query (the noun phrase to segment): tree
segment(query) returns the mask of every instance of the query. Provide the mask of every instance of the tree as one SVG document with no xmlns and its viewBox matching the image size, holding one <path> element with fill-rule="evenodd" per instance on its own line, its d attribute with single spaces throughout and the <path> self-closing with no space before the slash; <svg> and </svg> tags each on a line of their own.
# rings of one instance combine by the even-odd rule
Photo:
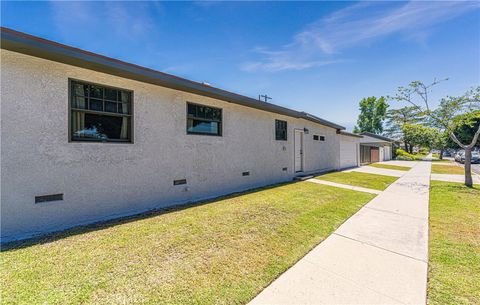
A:
<svg viewBox="0 0 480 305">
<path fill-rule="evenodd" d="M 416 146 L 432 148 L 438 148 L 438 146 L 442 145 L 442 133 L 437 129 L 418 124 L 405 124 L 402 129 L 403 130 L 404 138 L 411 146 Z"/>
<path fill-rule="evenodd" d="M 471 142 L 475 134 L 475 131 L 479 128 L 480 124 L 480 111 L 475 111 L 459 115 L 454 118 L 456 127 L 453 131 L 459 141 L 463 143 L 467 143 Z M 454 141 L 450 139 L 447 143 L 448 146 L 457 148 L 459 147 Z M 474 147 L 480 148 L 480 140 L 478 140 Z"/>
<path fill-rule="evenodd" d="M 368 132 L 379 134 L 383 132 L 383 122 L 385 119 L 388 106 L 386 102 L 384 97 L 377 98 L 375 97 L 368 97 L 361 100 L 359 104 L 360 113 L 357 122 L 357 126 L 355 126 L 354 131 L 355 133 Z"/>
<path fill-rule="evenodd" d="M 412 152 L 413 146 L 405 139 L 403 131 L 403 127 L 407 124 L 417 124 L 423 122 L 424 118 L 423 114 L 419 112 L 417 108 L 413 106 L 407 106 L 397 109 L 391 109 L 387 111 L 386 118 L 386 124 L 385 135 L 391 138 L 399 139 L 403 140 L 406 151 Z"/>
<path fill-rule="evenodd" d="M 420 81 L 411 82 L 407 87 L 399 87 L 397 93 L 393 99 L 401 102 L 405 102 L 415 107 L 433 122 L 442 128 L 456 144 L 465 150 L 465 185 L 469 187 L 473 186 L 471 170 L 471 157 L 472 149 L 476 144 L 480 135 L 480 125 L 476 130 L 469 142 L 463 142 L 456 137 L 455 130 L 460 122 L 454 118 L 461 114 L 467 114 L 480 109 L 480 86 L 473 88 L 462 95 L 457 97 L 449 96 L 442 99 L 437 109 L 431 109 L 431 103 L 429 96 L 432 87 L 438 84 L 440 81 L 434 80 L 431 84 L 427 85 Z"/>
</svg>

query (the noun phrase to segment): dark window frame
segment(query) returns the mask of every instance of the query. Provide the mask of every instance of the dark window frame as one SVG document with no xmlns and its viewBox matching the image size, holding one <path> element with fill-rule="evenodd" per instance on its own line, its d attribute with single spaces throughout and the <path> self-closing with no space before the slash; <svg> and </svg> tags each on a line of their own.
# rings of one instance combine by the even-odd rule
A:
<svg viewBox="0 0 480 305">
<path fill-rule="evenodd" d="M 189 135 L 200 135 L 213 136 L 222 137 L 223 135 L 223 109 L 221 108 L 207 105 L 190 102 L 186 101 L 186 134 Z M 217 133 L 201 132 L 189 131 L 188 128 L 188 123 L 189 119 L 206 122 L 214 122 L 218 123 L 218 131 Z M 220 112 L 220 120 L 203 118 L 196 116 L 191 116 L 189 113 L 189 107 L 190 105 L 194 106 L 205 107 L 217 110 L 221 111 Z"/>
<path fill-rule="evenodd" d="M 278 141 L 288 141 L 288 122 L 284 120 L 275 119 L 275 140 Z M 279 124 L 280 122 L 285 124 L 284 129 L 282 128 L 281 130 L 278 126 L 278 122 Z M 283 134 L 279 134 L 279 130 L 281 133 Z"/>
<path fill-rule="evenodd" d="M 129 144 L 134 144 L 134 91 L 132 90 L 101 84 L 78 79 L 69 78 L 68 81 L 68 142 L 79 143 L 106 143 Z M 118 139 L 102 139 L 80 138 L 73 137 L 72 115 L 74 111 L 93 114 L 116 117 L 128 117 L 129 121 L 127 133 L 130 137 L 126 140 Z M 102 101 L 104 111 L 98 111 L 72 107 L 73 100 L 74 96 L 73 87 L 76 82 L 81 84 L 102 87 L 102 88 L 128 92 L 130 93 L 130 113 L 127 114 L 110 112 L 105 111 L 105 103 L 109 101 L 109 99 L 105 99 L 105 93 L 103 94 Z M 90 98 L 89 96 L 86 103 L 90 103 Z M 122 102 L 115 101 L 117 104 Z M 117 112 L 118 110 L 118 104 L 117 106 Z"/>
</svg>

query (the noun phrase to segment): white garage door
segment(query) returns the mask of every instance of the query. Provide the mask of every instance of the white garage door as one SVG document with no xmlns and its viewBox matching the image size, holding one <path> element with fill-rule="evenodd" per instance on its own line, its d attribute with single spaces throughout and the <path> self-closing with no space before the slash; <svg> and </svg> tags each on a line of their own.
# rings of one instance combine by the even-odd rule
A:
<svg viewBox="0 0 480 305">
<path fill-rule="evenodd" d="M 384 149 L 384 156 L 383 160 L 386 161 L 391 160 L 391 153 L 392 155 L 391 147 L 387 146 L 385 146 Z"/>
<path fill-rule="evenodd" d="M 358 144 L 356 142 L 344 140 L 340 140 L 340 168 L 345 168 L 357 166 L 357 146 Z"/>
</svg>

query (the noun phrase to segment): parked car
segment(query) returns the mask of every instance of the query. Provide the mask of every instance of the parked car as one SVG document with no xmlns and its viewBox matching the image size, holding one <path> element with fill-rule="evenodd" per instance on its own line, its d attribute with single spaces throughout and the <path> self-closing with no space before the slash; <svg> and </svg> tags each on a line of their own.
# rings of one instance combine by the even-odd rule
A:
<svg viewBox="0 0 480 305">
<path fill-rule="evenodd" d="M 461 162 L 462 157 L 464 157 L 464 153 L 466 152 L 463 151 L 458 151 L 455 155 L 454 157 L 455 161 L 460 162 Z"/>
<path fill-rule="evenodd" d="M 471 161 L 472 164 L 480 163 L 480 153 L 478 152 L 472 152 Z M 463 152 L 459 158 L 458 162 L 463 163 L 461 164 L 465 163 L 465 152 Z"/>
<path fill-rule="evenodd" d="M 444 151 L 443 153 L 443 157 L 451 157 L 452 156 L 451 152 L 447 151 Z"/>
</svg>

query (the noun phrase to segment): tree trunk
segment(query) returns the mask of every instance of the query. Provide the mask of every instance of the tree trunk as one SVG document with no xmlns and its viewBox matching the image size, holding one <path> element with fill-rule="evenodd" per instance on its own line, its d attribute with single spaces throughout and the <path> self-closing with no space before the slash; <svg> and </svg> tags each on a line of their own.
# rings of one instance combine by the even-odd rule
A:
<svg viewBox="0 0 480 305">
<path fill-rule="evenodd" d="M 413 146 L 414 145 L 410 144 L 409 151 L 410 154 L 413 154 Z"/>
<path fill-rule="evenodd" d="M 408 145 L 407 141 L 404 141 L 405 151 L 408 152 Z"/>
<path fill-rule="evenodd" d="M 471 163 L 472 149 L 468 147 L 466 148 L 465 149 L 465 185 L 468 187 L 472 187 L 473 185 L 472 175 L 471 170 Z"/>
<path fill-rule="evenodd" d="M 443 147 L 440 149 L 439 160 L 443 160 L 443 156 L 444 148 Z"/>
</svg>

